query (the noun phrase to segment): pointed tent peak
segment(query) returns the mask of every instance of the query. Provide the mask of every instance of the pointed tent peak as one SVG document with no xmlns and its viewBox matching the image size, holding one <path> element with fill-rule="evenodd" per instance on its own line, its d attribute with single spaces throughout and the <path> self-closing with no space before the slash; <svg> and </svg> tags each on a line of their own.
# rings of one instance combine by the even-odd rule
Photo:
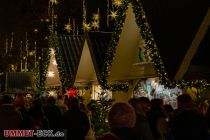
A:
<svg viewBox="0 0 210 140">
<path fill-rule="evenodd" d="M 55 56 L 55 50 L 52 48 L 50 48 L 50 57 L 48 69 L 46 78 L 45 83 L 46 87 L 50 87 L 61 86 L 61 83 L 58 70 L 57 64 Z"/>
<path fill-rule="evenodd" d="M 140 55 L 144 55 L 140 50 L 140 48 L 143 49 L 145 48 L 145 43 L 141 36 L 139 27 L 138 27 L 133 9 L 131 4 L 128 5 L 127 13 L 122 29 L 118 43 L 115 50 L 116 51 L 114 59 L 112 63 L 112 66 L 110 70 L 109 81 L 121 80 L 130 79 L 143 78 L 148 77 L 155 76 L 155 72 L 153 66 L 152 68 L 152 63 L 148 63 L 148 62 L 144 60 L 144 65 L 139 59 Z"/>
<path fill-rule="evenodd" d="M 59 66 L 58 69 L 61 77 L 60 77 L 62 82 L 64 83 L 64 87 L 66 88 L 68 87 L 72 87 L 74 83 L 76 75 L 77 70 L 79 63 L 81 55 L 82 49 L 84 45 L 84 37 L 81 35 L 57 35 L 57 39 L 53 40 L 57 42 L 54 43 L 55 46 L 53 46 L 57 52 L 56 59 Z"/>
<path fill-rule="evenodd" d="M 97 82 L 96 72 L 94 66 L 92 58 L 89 47 L 88 46 L 87 39 L 85 39 L 84 46 L 81 53 L 81 57 L 78 68 L 75 81 L 75 85 L 80 85 L 85 83 L 86 84 L 94 82 Z"/>
<path fill-rule="evenodd" d="M 88 32 L 87 35 L 87 39 L 90 50 L 91 55 L 93 60 L 95 69 L 97 73 L 97 75 L 101 75 L 100 74 L 103 70 L 104 61 L 106 56 L 106 51 L 107 53 L 108 46 L 111 40 L 112 34 L 112 32 L 106 32 L 99 31 L 95 32 Z"/>
<path fill-rule="evenodd" d="M 135 14 L 135 23 L 137 23 L 138 27 L 140 30 L 140 34 L 145 42 L 146 46 L 146 50 L 150 52 L 148 54 L 151 58 L 151 60 L 154 64 L 155 71 L 156 73 L 160 78 L 161 83 L 166 84 L 168 85 L 166 86 L 170 86 L 172 85 L 165 70 L 165 68 L 162 61 L 154 39 L 152 33 L 142 6 L 141 1 L 133 1 L 125 0 L 118 10 L 119 16 L 117 17 L 112 36 L 112 41 L 111 39 L 110 44 L 106 56 L 105 64 L 103 68 L 103 75 L 101 75 L 102 79 L 102 81 L 100 81 L 104 87 L 108 87 L 107 82 L 107 80 L 110 74 L 110 71 L 115 54 L 116 48 L 118 45 L 122 30 L 126 17 L 127 9 L 133 9 L 133 13 Z M 132 8 L 130 8 L 131 6 L 132 4 Z"/>
</svg>

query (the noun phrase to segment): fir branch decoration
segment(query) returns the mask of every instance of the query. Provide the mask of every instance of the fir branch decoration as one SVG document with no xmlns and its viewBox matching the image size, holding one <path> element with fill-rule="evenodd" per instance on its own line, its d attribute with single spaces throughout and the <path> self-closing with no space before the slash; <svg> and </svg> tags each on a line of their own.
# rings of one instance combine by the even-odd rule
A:
<svg viewBox="0 0 210 140">
<path fill-rule="evenodd" d="M 128 0 L 124 0 L 123 2 L 122 0 L 122 4 L 119 8 L 118 6 L 118 15 L 120 15 L 116 17 L 116 21 L 114 29 L 112 36 L 112 39 L 109 44 L 108 49 L 106 53 L 105 62 L 103 68 L 104 71 L 101 74 L 99 80 L 99 82 L 103 89 L 113 89 L 115 88 L 111 86 L 113 85 L 109 85 L 107 81 L 109 74 L 110 76 L 110 71 L 115 54 L 117 45 L 119 41 L 120 35 L 122 31 L 123 24 L 125 20 L 126 15 L 126 11 L 128 8 Z M 129 89 L 127 88 L 119 88 L 117 89 L 127 90 Z M 126 87 L 126 85 L 125 84 L 121 84 L 122 87 Z M 120 87 L 120 84 L 117 86 Z"/>
</svg>

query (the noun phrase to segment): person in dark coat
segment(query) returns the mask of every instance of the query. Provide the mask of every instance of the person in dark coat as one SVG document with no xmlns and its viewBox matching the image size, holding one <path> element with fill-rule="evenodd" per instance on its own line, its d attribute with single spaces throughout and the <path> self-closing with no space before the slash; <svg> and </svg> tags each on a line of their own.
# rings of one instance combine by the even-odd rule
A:
<svg viewBox="0 0 210 140">
<path fill-rule="evenodd" d="M 40 98 L 36 98 L 38 99 L 34 99 L 32 104 L 33 104 L 31 108 L 29 109 L 30 121 L 31 119 L 30 123 L 31 121 L 30 125 L 31 129 L 37 130 L 40 129 L 45 129 L 45 130 L 49 129 L 49 124 L 48 120 L 45 115 L 43 108 L 43 104 Z"/>
<path fill-rule="evenodd" d="M 68 140 L 85 140 L 85 136 L 86 136 L 89 130 L 90 126 L 88 118 L 85 112 L 81 111 L 79 106 L 79 102 L 77 98 L 73 97 L 69 100 L 69 109 L 68 111 L 64 113 L 62 120 L 63 127 L 65 134 L 65 138 Z"/>
<path fill-rule="evenodd" d="M 20 112 L 16 110 L 14 106 L 12 104 L 12 100 L 11 96 L 7 95 L 3 95 L 1 99 L 1 103 L 2 103 L 0 107 L 0 139 L 4 139 L 3 138 L 2 134 L 4 134 L 3 131 L 4 130 L 10 130 L 19 129 L 22 119 L 22 116 Z"/>
<path fill-rule="evenodd" d="M 155 98 L 151 100 L 151 105 L 150 109 L 147 114 L 150 126 L 153 136 L 154 140 L 165 140 L 165 136 L 167 135 L 169 131 L 167 123 L 165 119 L 165 112 L 164 107 L 163 100 L 158 98 Z"/>
<path fill-rule="evenodd" d="M 135 110 L 134 109 L 130 104 L 122 102 L 119 102 L 114 104 L 109 112 L 108 119 L 109 125 L 112 131 L 102 136 L 99 140 L 141 140 L 137 137 L 135 137 L 135 133 L 133 131 L 133 127 L 135 126 L 136 118 Z"/>
<path fill-rule="evenodd" d="M 152 133 L 150 128 L 148 119 L 146 115 L 146 109 L 144 112 L 143 107 L 143 105 L 141 105 L 145 102 L 142 102 L 142 98 L 140 99 L 135 98 L 131 98 L 129 101 L 129 102 L 133 107 L 135 109 L 136 115 L 136 121 L 135 125 L 133 129 L 134 129 L 134 132 L 137 137 L 142 140 L 154 140 L 153 137 Z M 146 98 L 145 96 L 144 98 Z"/>
<path fill-rule="evenodd" d="M 204 116 L 198 111 L 198 107 L 197 106 L 193 101 L 189 94 L 182 94 L 177 97 L 178 104 L 178 108 L 174 113 L 174 117 L 172 118 L 171 131 L 172 135 L 174 140 L 208 140 L 208 128 L 206 124 Z"/>
<path fill-rule="evenodd" d="M 49 129 L 54 130 L 59 130 L 61 129 L 61 125 L 62 113 L 59 107 L 54 104 L 56 104 L 56 100 L 55 97 L 51 96 L 50 95 L 47 99 L 47 104 L 44 108 L 44 111 L 47 118 L 49 122 Z"/>
</svg>

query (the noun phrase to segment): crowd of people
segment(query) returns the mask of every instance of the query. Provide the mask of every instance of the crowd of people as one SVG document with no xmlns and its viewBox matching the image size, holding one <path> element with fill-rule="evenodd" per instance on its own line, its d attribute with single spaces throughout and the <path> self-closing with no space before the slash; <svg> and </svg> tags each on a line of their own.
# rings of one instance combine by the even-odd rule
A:
<svg viewBox="0 0 210 140">
<path fill-rule="evenodd" d="M 194 102 L 189 94 L 182 94 L 177 97 L 178 108 L 174 109 L 170 104 L 164 104 L 162 99 L 157 98 L 150 100 L 146 97 L 132 98 L 127 102 L 115 102 L 112 106 L 107 117 L 110 128 L 110 132 L 108 132 L 102 136 L 97 137 L 98 140 L 209 140 L 210 136 L 209 134 L 210 126 L 210 108 L 207 102 L 205 102 L 198 104 Z M 13 98 L 9 95 L 3 95 L 0 99 L 0 139 L 4 140 L 3 130 L 16 130 L 20 129 L 25 130 L 53 130 L 54 132 L 59 131 L 64 132 L 64 137 L 48 138 L 52 140 L 56 139 L 67 140 L 95 140 L 95 137 L 87 137 L 91 129 L 91 114 L 86 105 L 82 103 L 75 97 L 63 96 L 59 96 L 56 98 L 52 96 L 33 98 L 30 96 L 24 96 L 20 94 Z M 48 139 L 45 137 L 41 139 Z M 16 139 L 21 140 L 22 138 Z"/>
<path fill-rule="evenodd" d="M 108 134 L 104 135 L 100 140 L 209 140 L 210 120 L 210 109 L 208 103 L 204 103 L 198 104 L 194 102 L 189 94 L 182 94 L 177 97 L 178 108 L 174 110 L 170 104 L 164 104 L 163 99 L 155 98 L 150 101 L 147 97 L 131 98 L 128 103 L 118 103 L 114 104 L 110 111 L 108 119 L 111 130 Z"/>
<path fill-rule="evenodd" d="M 53 96 L 49 96 L 43 97 L 33 98 L 29 96 L 23 96 L 22 94 L 18 94 L 13 98 L 9 95 L 5 95 L 1 96 L 0 101 L 0 139 L 2 140 L 4 139 L 9 140 L 13 138 L 5 138 L 3 130 L 53 130 L 54 133 L 59 131 L 65 133 L 64 136 L 58 137 L 49 137 L 51 140 L 57 139 L 74 140 L 84 140 L 89 130 L 90 126 L 90 122 L 87 111 L 87 108 L 82 105 L 80 106 L 81 103 L 78 98 L 74 97 L 63 96 L 59 96 L 56 98 Z M 47 137 L 39 138 L 40 139 L 49 139 Z M 24 138 L 15 138 L 19 140 Z M 36 136 L 34 139 L 38 139 Z M 24 139 L 29 139 L 28 137 Z"/>
</svg>

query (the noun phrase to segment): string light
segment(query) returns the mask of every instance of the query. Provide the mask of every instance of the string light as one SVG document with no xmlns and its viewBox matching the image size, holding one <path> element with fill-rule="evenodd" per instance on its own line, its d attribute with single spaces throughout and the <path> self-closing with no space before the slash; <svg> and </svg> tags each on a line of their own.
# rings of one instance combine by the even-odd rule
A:
<svg viewBox="0 0 210 140">
<path fill-rule="evenodd" d="M 116 19 L 116 24 L 115 22 L 113 30 L 114 29 L 110 43 L 107 51 L 104 65 L 103 70 L 100 74 L 99 77 L 99 83 L 102 87 L 104 89 L 120 90 L 124 90 L 127 91 L 129 87 L 128 88 L 129 83 L 119 84 L 114 84 L 110 85 L 107 80 L 110 73 L 110 69 L 112 65 L 113 58 L 114 58 L 117 45 L 119 41 L 120 35 L 121 34 L 126 15 L 126 11 L 128 7 L 128 3 L 132 3 L 134 13 L 136 18 L 136 22 L 138 26 L 140 29 L 140 33 L 142 37 L 146 44 L 145 50 L 148 52 L 154 65 L 154 68 L 160 80 L 160 84 L 162 84 L 166 86 L 167 87 L 181 87 L 183 88 L 193 86 L 197 86 L 210 87 L 210 85 L 206 82 L 202 81 L 188 82 L 183 80 L 178 82 L 172 81 L 170 81 L 163 62 L 160 55 L 149 25 L 146 18 L 143 8 L 140 1 L 130 0 L 114 0 L 113 5 L 118 7 L 117 11 L 111 11 L 111 12 L 110 16 L 114 19 Z M 71 79 L 65 72 L 61 54 L 58 52 L 56 52 L 56 59 L 58 63 L 58 69 L 61 76 L 61 81 L 64 87 L 67 87 L 72 85 L 73 81 L 69 80 Z M 90 30 L 91 26 L 95 29 L 99 29 L 99 21 L 98 23 L 100 17 L 98 13 L 93 15 L 93 20 L 94 20 L 91 25 L 84 22 L 83 25 L 83 29 L 86 30 Z M 53 34 L 50 38 L 50 45 L 55 47 L 53 48 L 59 48 L 59 40 L 57 36 Z"/>
</svg>

